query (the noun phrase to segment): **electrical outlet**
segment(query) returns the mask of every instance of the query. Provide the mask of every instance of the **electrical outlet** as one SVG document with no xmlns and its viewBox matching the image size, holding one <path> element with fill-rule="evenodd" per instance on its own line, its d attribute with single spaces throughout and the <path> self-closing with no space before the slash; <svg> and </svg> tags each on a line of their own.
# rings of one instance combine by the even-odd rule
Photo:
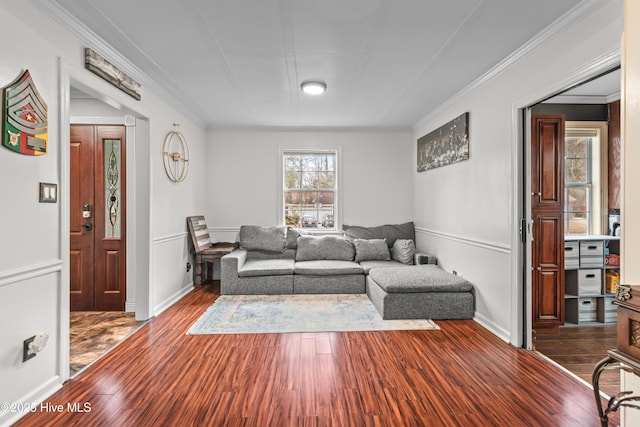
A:
<svg viewBox="0 0 640 427">
<path fill-rule="evenodd" d="M 190 272 L 192 266 L 191 265 L 189 262 L 187 262 L 186 267 L 186 272 Z"/>
<path fill-rule="evenodd" d="M 23 362 L 25 362 L 36 356 L 36 352 L 30 352 L 29 345 L 31 343 L 35 340 L 36 336 L 34 336 L 24 340 L 23 345 Z"/>
</svg>

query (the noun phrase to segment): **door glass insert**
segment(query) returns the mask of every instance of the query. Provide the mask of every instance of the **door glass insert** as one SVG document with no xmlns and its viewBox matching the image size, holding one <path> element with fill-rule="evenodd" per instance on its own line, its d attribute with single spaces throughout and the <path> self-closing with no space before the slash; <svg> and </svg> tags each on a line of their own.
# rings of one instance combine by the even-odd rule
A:
<svg viewBox="0 0 640 427">
<path fill-rule="evenodd" d="M 104 142 L 105 200 L 105 238 L 121 238 L 121 211 L 120 207 L 121 195 L 121 141 L 116 139 L 106 139 Z"/>
</svg>

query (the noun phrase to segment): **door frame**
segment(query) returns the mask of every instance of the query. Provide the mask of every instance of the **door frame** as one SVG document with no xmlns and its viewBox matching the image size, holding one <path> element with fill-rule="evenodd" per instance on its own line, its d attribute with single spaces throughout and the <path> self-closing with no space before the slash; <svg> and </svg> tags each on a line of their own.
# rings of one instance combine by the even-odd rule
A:
<svg viewBox="0 0 640 427">
<path fill-rule="evenodd" d="M 621 49 L 616 49 L 569 73 L 565 78 L 533 91 L 524 98 L 512 104 L 512 222 L 513 226 L 511 246 L 511 272 L 513 288 L 512 297 L 512 329 L 510 343 L 532 350 L 532 332 L 531 317 L 532 313 L 531 242 L 530 226 L 532 221 L 530 198 L 525 196 L 531 192 L 531 128 L 529 108 L 542 101 L 563 92 L 572 87 L 621 65 Z M 525 241 L 522 243 L 519 230 L 522 218 L 527 221 L 524 232 Z"/>
<path fill-rule="evenodd" d="M 126 261 L 127 299 L 125 305 L 125 311 L 135 311 L 137 320 L 148 320 L 152 314 L 152 296 L 150 284 L 150 269 L 152 257 L 151 246 L 151 166 L 149 121 L 145 114 L 138 111 L 135 104 L 127 100 L 117 99 L 108 93 L 113 90 L 105 83 L 101 83 L 82 69 L 71 67 L 59 58 L 58 65 L 58 84 L 59 104 L 58 129 L 60 169 L 59 185 L 60 206 L 60 257 L 62 261 L 59 288 L 59 343 L 58 371 L 62 383 L 70 377 L 69 363 L 70 329 L 69 319 L 70 309 L 70 264 L 69 260 L 70 246 L 69 236 L 70 228 L 70 208 L 68 203 L 70 192 L 70 152 L 69 148 L 71 116 L 70 111 L 70 88 L 75 87 L 122 112 L 121 123 L 115 123 L 113 118 L 108 119 L 95 117 L 73 118 L 77 124 L 86 119 L 98 125 L 103 119 L 114 124 L 126 125 L 127 151 L 126 187 L 127 201 L 126 219 L 129 231 L 126 243 Z"/>
<path fill-rule="evenodd" d="M 125 153 L 128 153 L 129 148 L 135 147 L 135 132 L 136 120 L 134 116 L 126 114 L 120 117 L 80 116 L 69 116 L 69 125 L 118 126 L 125 126 Z M 136 319 L 137 315 L 135 300 L 135 288 L 129 277 L 129 258 L 127 250 L 125 253 L 126 260 L 125 265 L 125 301 L 124 312 L 136 312 Z M 129 218 L 128 214 L 130 201 L 128 179 L 130 178 L 128 168 L 129 168 L 128 159 L 125 155 L 125 174 L 126 178 L 125 183 L 124 199 L 125 207 L 125 228 L 126 232 L 124 233 L 125 249 L 128 248 L 128 235 L 129 231 L 127 226 Z M 94 230 L 95 228 L 95 213 L 94 211 Z M 96 204 L 94 200 L 94 209 Z M 146 319 L 137 319 L 140 320 L 148 320 Z"/>
</svg>

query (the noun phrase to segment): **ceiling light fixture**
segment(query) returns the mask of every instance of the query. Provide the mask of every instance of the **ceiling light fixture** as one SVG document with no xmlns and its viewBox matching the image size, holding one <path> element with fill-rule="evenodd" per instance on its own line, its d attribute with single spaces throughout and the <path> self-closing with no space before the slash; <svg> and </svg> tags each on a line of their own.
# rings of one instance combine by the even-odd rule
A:
<svg viewBox="0 0 640 427">
<path fill-rule="evenodd" d="M 302 91 L 308 94 L 315 95 L 320 95 L 326 91 L 327 85 L 323 82 L 313 81 L 302 82 L 301 87 Z"/>
</svg>

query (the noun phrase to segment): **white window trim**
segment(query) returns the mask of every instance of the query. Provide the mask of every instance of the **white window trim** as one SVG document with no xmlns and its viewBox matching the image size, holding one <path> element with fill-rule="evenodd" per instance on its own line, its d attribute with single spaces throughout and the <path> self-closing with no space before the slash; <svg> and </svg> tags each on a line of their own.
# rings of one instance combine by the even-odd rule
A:
<svg viewBox="0 0 640 427">
<path fill-rule="evenodd" d="M 608 216 L 608 123 L 604 121 L 565 121 L 565 135 L 572 130 L 596 130 L 598 138 L 593 140 L 590 154 L 591 158 L 591 195 L 591 234 L 607 234 L 608 222 L 607 218 Z"/>
<path fill-rule="evenodd" d="M 284 178 L 284 155 L 287 153 L 306 153 L 315 154 L 328 153 L 335 154 L 337 163 L 335 180 L 336 192 L 334 203 L 334 229 L 325 230 L 321 229 L 314 229 L 304 228 L 305 232 L 315 234 L 335 234 L 341 232 L 342 228 L 342 169 L 342 151 L 341 147 L 327 147 L 321 148 L 280 146 L 279 149 L 277 183 L 276 187 L 278 192 L 277 197 L 278 202 L 277 211 L 277 223 L 281 226 L 285 225 L 284 210 L 284 190 L 283 186 Z"/>
</svg>

